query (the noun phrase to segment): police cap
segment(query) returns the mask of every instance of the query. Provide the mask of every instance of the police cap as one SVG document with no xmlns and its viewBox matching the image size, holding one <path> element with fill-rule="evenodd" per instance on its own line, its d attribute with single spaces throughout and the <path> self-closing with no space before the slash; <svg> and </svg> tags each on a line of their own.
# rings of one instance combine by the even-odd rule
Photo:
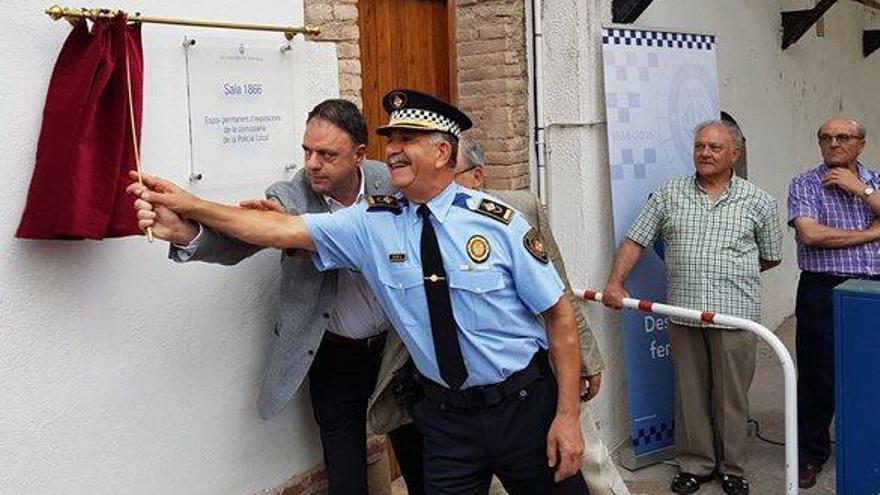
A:
<svg viewBox="0 0 880 495">
<path fill-rule="evenodd" d="M 455 107 L 441 100 L 429 95 L 409 89 L 395 89 L 386 94 L 383 99 L 383 107 L 390 117 L 388 124 L 377 129 L 378 134 L 386 136 L 394 129 L 446 132 L 459 139 L 462 132 L 472 127 L 472 123 L 468 116 Z"/>
</svg>

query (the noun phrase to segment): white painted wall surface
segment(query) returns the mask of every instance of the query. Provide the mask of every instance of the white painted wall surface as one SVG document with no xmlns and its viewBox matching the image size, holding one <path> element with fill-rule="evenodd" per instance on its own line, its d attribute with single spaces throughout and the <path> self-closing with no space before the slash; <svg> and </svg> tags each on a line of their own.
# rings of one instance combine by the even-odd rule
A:
<svg viewBox="0 0 880 495">
<path fill-rule="evenodd" d="M 0 19 L 0 41 L 4 54 L 0 62 L 0 105 L 3 119 L 0 168 L 5 178 L 0 187 L 0 312 L 0 494 L 249 494 L 275 486 L 320 462 L 320 445 L 306 396 L 301 392 L 284 412 L 266 423 L 257 417 L 256 402 L 278 291 L 277 253 L 265 252 L 233 268 L 202 264 L 178 265 L 166 260 L 167 244 L 134 238 L 93 241 L 23 241 L 14 238 L 30 182 L 45 93 L 54 62 L 70 27 L 64 22 L 52 22 L 42 11 L 48 4 L 31 0 L 13 0 L 3 5 L 11 14 Z M 180 42 L 185 34 L 283 41 L 282 35 L 149 26 L 144 27 L 146 74 L 142 153 L 144 170 L 184 181 L 189 172 L 184 61 Z M 113 6 L 154 15 L 293 25 L 302 24 L 302 1 L 158 0 L 147 2 L 119 0 Z M 316 101 L 338 94 L 335 47 L 297 42 L 296 135 L 300 140 L 305 114 Z M 259 196 L 266 184 L 254 184 L 238 192 L 240 197 Z"/>
<path fill-rule="evenodd" d="M 864 59 L 861 49 L 862 30 L 880 28 L 880 13 L 853 1 L 840 1 L 825 16 L 825 37 L 818 38 L 813 28 L 785 52 L 781 50 L 781 11 L 808 8 L 815 4 L 811 1 L 723 0 L 656 0 L 634 25 L 717 34 L 720 105 L 741 124 L 748 140 L 749 179 L 779 199 L 780 219 L 785 221 L 788 180 L 822 162 L 815 136 L 819 124 L 841 113 L 861 120 L 868 128 L 868 146 L 862 160 L 872 168 L 880 168 L 880 99 L 876 89 L 880 74 L 880 52 Z M 610 21 L 610 0 L 546 0 L 544 4 L 544 45 L 550 209 L 556 235 L 566 260 L 572 284 L 602 289 L 613 259 L 613 240 L 604 105 L 600 29 Z M 608 442 L 613 445 L 627 438 L 625 375 L 617 317 L 611 312 L 590 304 L 587 308 L 608 365 L 601 395 L 594 405 Z M 793 313 L 798 273 L 793 230 L 785 228 L 783 264 L 764 275 L 764 324 L 772 329 Z"/>
</svg>

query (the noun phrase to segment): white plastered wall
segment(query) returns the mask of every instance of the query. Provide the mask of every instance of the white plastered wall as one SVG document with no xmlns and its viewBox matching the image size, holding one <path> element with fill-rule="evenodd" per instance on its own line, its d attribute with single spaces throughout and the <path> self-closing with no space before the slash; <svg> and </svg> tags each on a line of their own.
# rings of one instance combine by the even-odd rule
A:
<svg viewBox="0 0 880 495">
<path fill-rule="evenodd" d="M 880 77 L 880 52 L 864 59 L 861 48 L 862 30 L 880 28 L 880 13 L 852 1 L 841 0 L 825 16 L 825 37 L 818 38 L 813 28 L 795 44 L 782 52 L 780 11 L 811 8 L 812 1 L 722 0 L 656 0 L 634 25 L 716 34 L 721 108 L 736 117 L 748 139 L 749 179 L 779 199 L 781 221 L 785 220 L 788 182 L 793 176 L 817 165 L 821 160 L 815 137 L 818 126 L 832 116 L 847 115 L 862 121 L 868 128 L 868 146 L 862 160 L 872 168 L 880 168 L 880 99 L 875 86 Z M 544 67 L 548 157 L 549 206 L 556 236 L 560 244 L 573 285 L 602 289 L 611 264 L 614 248 L 607 152 L 600 32 L 603 24 L 610 23 L 610 0 L 547 0 L 544 4 Z M 587 310 L 607 363 L 602 395 L 593 403 L 607 442 L 613 446 L 628 436 L 624 363 L 617 316 L 591 303 Z M 786 228 L 783 243 L 783 265 L 763 275 L 764 324 L 772 329 L 793 313 L 797 274 L 793 230 Z"/>
<path fill-rule="evenodd" d="M 320 446 L 307 398 L 301 390 L 288 408 L 269 422 L 258 419 L 256 401 L 278 293 L 277 253 L 265 252 L 233 268 L 202 264 L 178 265 L 167 260 L 167 244 L 130 238 L 95 241 L 22 241 L 14 238 L 30 182 L 46 90 L 54 61 L 70 29 L 65 22 L 52 22 L 41 10 L 48 5 L 30 0 L 14 0 L 3 4 L 8 14 L 0 21 L 0 41 L 4 54 L 0 62 L 0 105 L 3 118 L 0 167 L 5 178 L 0 193 L 0 317 L 0 494 L 86 493 L 91 494 L 250 494 L 275 486 L 320 462 Z M 212 30 L 146 25 L 143 29 L 146 65 L 142 153 L 144 170 L 184 181 L 189 173 L 185 71 L 181 41 L 185 35 L 284 41 L 280 34 Z M 302 1 L 158 0 L 147 2 L 120 0 L 110 6 L 151 15 L 291 25 L 302 25 Z M 334 45 L 295 41 L 296 140 L 300 139 L 306 111 L 319 100 L 339 94 Z M 240 197 L 260 196 L 265 183 L 241 190 Z"/>
</svg>

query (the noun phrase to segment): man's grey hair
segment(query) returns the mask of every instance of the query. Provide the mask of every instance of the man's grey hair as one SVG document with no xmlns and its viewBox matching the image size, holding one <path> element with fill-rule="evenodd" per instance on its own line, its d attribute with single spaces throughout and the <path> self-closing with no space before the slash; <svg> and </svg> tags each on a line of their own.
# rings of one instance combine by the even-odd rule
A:
<svg viewBox="0 0 880 495">
<path fill-rule="evenodd" d="M 451 151 L 448 163 L 446 164 L 452 169 L 454 169 L 457 162 L 457 157 L 459 146 L 459 139 L 449 133 L 436 131 L 429 134 L 429 138 L 433 144 L 439 144 L 443 142 L 449 143 Z"/>
<path fill-rule="evenodd" d="M 858 138 L 864 140 L 867 134 L 865 126 L 860 122 L 856 120 L 847 118 L 843 118 L 839 119 L 834 119 L 830 120 L 824 124 L 819 128 L 817 132 L 817 136 L 820 136 L 822 133 L 822 129 L 829 123 L 835 120 L 845 121 L 855 126 L 856 132 Z"/>
<path fill-rule="evenodd" d="M 711 127 L 722 127 L 727 130 L 732 140 L 734 147 L 740 150 L 745 149 L 745 140 L 741 130 L 737 125 L 729 121 L 717 119 L 703 122 L 696 126 L 694 132 L 694 140 L 705 129 Z"/>
<path fill-rule="evenodd" d="M 484 167 L 486 162 L 485 153 L 483 145 L 479 143 L 473 142 L 464 137 L 462 137 L 459 142 L 460 152 L 463 153 L 463 157 L 468 169 L 480 167 Z"/>
</svg>

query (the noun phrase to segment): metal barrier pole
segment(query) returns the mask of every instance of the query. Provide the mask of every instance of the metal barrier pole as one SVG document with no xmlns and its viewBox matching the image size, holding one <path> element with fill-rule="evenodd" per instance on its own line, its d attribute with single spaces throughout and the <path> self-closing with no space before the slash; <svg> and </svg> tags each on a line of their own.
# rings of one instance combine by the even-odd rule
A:
<svg viewBox="0 0 880 495">
<path fill-rule="evenodd" d="M 712 323 L 747 330 L 757 335 L 770 345 L 781 362 L 784 376 L 785 454 L 786 484 L 786 495 L 798 495 L 797 412 L 797 393 L 796 370 L 792 358 L 784 345 L 774 333 L 758 323 L 745 319 L 717 313 L 695 310 L 637 299 L 625 298 L 623 304 L 625 308 L 686 319 L 696 322 Z M 592 290 L 581 290 L 577 289 L 573 292 L 587 301 L 602 303 L 602 293 Z"/>
</svg>

